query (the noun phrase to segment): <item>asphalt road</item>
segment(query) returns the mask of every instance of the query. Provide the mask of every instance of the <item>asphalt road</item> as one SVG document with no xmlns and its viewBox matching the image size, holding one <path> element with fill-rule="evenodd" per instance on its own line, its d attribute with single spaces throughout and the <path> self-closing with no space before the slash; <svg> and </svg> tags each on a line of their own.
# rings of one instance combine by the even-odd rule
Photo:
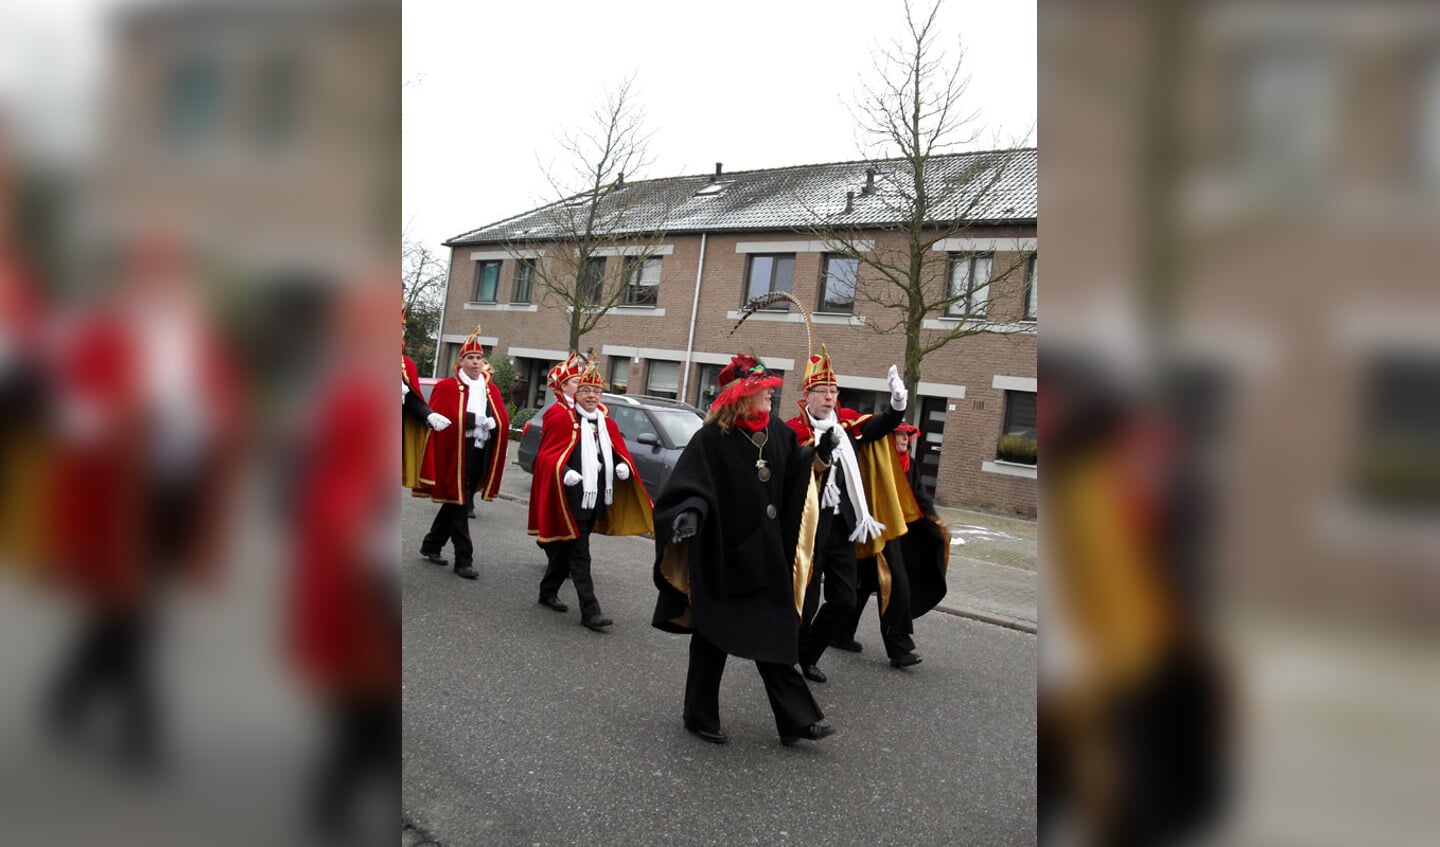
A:
<svg viewBox="0 0 1440 847">
<path fill-rule="evenodd" d="M 725 677 L 720 708 L 731 743 L 712 746 L 686 733 L 680 723 L 687 640 L 649 627 L 656 592 L 649 580 L 653 541 L 634 538 L 593 537 L 594 571 L 600 602 L 617 624 L 603 635 L 582 628 L 570 583 L 560 593 L 572 610 L 560 615 L 535 603 L 545 555 L 525 533 L 526 505 L 505 499 L 483 504 L 471 525 L 480 580 L 466 581 L 418 557 L 418 546 L 436 507 L 426 501 L 407 500 L 404 519 L 404 808 L 407 821 L 442 845 L 607 845 L 687 847 L 757 845 L 938 845 L 1017 845 L 1034 843 L 1036 638 L 1030 634 L 938 612 L 917 620 L 915 639 L 925 663 L 906 671 L 893 670 L 883 658 L 875 618 L 868 615 L 858 635 L 868 648 L 859 656 L 831 650 L 821 662 L 831 682 L 811 687 L 837 734 L 819 743 L 782 748 L 754 664 L 732 659 Z M 507 489 L 529 477 L 507 466 Z"/>
</svg>

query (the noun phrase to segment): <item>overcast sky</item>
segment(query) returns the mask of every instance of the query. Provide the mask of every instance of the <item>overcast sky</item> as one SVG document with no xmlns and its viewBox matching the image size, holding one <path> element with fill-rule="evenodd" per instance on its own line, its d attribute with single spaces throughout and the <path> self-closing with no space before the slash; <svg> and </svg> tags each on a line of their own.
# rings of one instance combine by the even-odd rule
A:
<svg viewBox="0 0 1440 847">
<path fill-rule="evenodd" d="M 441 240 L 551 201 L 539 162 L 560 157 L 556 140 L 564 130 L 585 126 L 584 118 L 602 101 L 605 89 L 634 74 L 633 94 L 646 112 L 653 166 L 633 178 L 711 173 L 717 161 L 730 171 L 861 158 L 849 109 L 878 44 L 904 32 L 902 0 L 736 0 L 711 4 L 665 0 L 607 0 L 600 2 L 456 3 L 450 0 L 411 0 L 404 5 L 403 210 L 411 235 L 438 249 Z M 946 0 L 942 14 L 946 47 L 962 42 L 971 79 L 968 102 L 988 129 L 983 147 L 1034 142 L 1036 59 L 1035 0 Z"/>
</svg>

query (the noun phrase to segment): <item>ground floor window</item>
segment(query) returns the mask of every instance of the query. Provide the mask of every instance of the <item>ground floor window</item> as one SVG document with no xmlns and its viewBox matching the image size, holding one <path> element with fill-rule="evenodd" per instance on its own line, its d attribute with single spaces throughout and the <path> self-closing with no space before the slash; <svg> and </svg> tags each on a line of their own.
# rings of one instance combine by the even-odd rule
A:
<svg viewBox="0 0 1440 847">
<path fill-rule="evenodd" d="M 679 375 L 679 362 L 657 360 L 651 360 L 648 364 L 645 394 L 653 396 L 675 399 L 678 395 Z"/>
<path fill-rule="evenodd" d="M 997 444 L 997 459 L 1030 464 L 1037 464 L 1036 417 L 1036 393 L 1032 391 L 1006 390 L 1005 395 L 1005 413 L 1002 434 Z"/>
<path fill-rule="evenodd" d="M 609 375 L 610 391 L 616 393 L 625 393 L 628 389 L 628 381 L 630 370 L 630 358 L 623 356 L 611 356 L 610 360 Z"/>
</svg>

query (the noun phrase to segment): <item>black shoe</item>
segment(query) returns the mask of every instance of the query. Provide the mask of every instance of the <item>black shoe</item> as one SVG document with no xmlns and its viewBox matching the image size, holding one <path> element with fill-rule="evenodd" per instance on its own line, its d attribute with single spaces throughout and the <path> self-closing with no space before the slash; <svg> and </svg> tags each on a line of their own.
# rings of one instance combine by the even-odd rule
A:
<svg viewBox="0 0 1440 847">
<path fill-rule="evenodd" d="M 828 724 L 817 722 L 806 727 L 795 735 L 782 735 L 780 741 L 786 747 L 792 746 L 802 739 L 817 741 L 834 734 L 834 728 Z"/>
<path fill-rule="evenodd" d="M 437 552 L 429 552 L 421 550 L 421 556 L 435 565 L 448 566 L 449 562 Z"/>
<path fill-rule="evenodd" d="M 917 665 L 923 661 L 920 656 L 913 652 L 906 652 L 890 659 L 891 666 L 895 668 L 903 668 Z"/>
<path fill-rule="evenodd" d="M 539 597 L 538 603 L 557 612 L 568 612 L 568 605 L 562 602 L 555 596 L 545 596 L 543 595 Z"/>
<path fill-rule="evenodd" d="M 601 614 L 593 617 L 582 620 L 582 625 L 594 631 L 601 632 L 606 627 L 613 625 L 613 620 Z"/>
<path fill-rule="evenodd" d="M 816 664 L 802 665 L 802 673 L 805 678 L 813 682 L 822 684 L 828 682 L 828 677 L 819 669 Z"/>
<path fill-rule="evenodd" d="M 459 577 L 470 580 L 474 580 L 478 578 L 478 572 L 470 564 L 462 567 L 457 567 L 454 572 Z"/>
<path fill-rule="evenodd" d="M 728 736 L 721 730 L 713 731 L 701 729 L 693 726 L 687 725 L 685 730 L 705 741 L 716 744 L 724 744 L 728 742 Z"/>
<path fill-rule="evenodd" d="M 830 642 L 830 646 L 845 651 L 855 653 L 859 653 L 863 651 L 863 647 L 861 643 L 852 638 L 848 639 L 842 639 L 838 638 Z"/>
<path fill-rule="evenodd" d="M 468 513 L 468 518 L 473 519 L 477 517 L 476 509 L 473 507 L 471 507 Z"/>
</svg>

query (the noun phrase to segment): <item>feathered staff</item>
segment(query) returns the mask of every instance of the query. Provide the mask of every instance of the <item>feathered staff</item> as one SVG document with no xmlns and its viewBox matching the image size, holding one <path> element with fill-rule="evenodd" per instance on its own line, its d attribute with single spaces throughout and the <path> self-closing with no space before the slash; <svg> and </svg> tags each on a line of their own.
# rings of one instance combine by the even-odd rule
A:
<svg viewBox="0 0 1440 847">
<path fill-rule="evenodd" d="M 799 309 L 805 324 L 807 340 L 806 362 L 813 356 L 813 327 L 811 317 L 805 306 L 789 292 L 783 291 L 773 291 L 756 297 L 746 303 L 742 310 L 743 313 L 729 333 L 732 336 L 749 317 L 761 308 L 778 302 L 785 301 L 792 303 Z"/>
</svg>

